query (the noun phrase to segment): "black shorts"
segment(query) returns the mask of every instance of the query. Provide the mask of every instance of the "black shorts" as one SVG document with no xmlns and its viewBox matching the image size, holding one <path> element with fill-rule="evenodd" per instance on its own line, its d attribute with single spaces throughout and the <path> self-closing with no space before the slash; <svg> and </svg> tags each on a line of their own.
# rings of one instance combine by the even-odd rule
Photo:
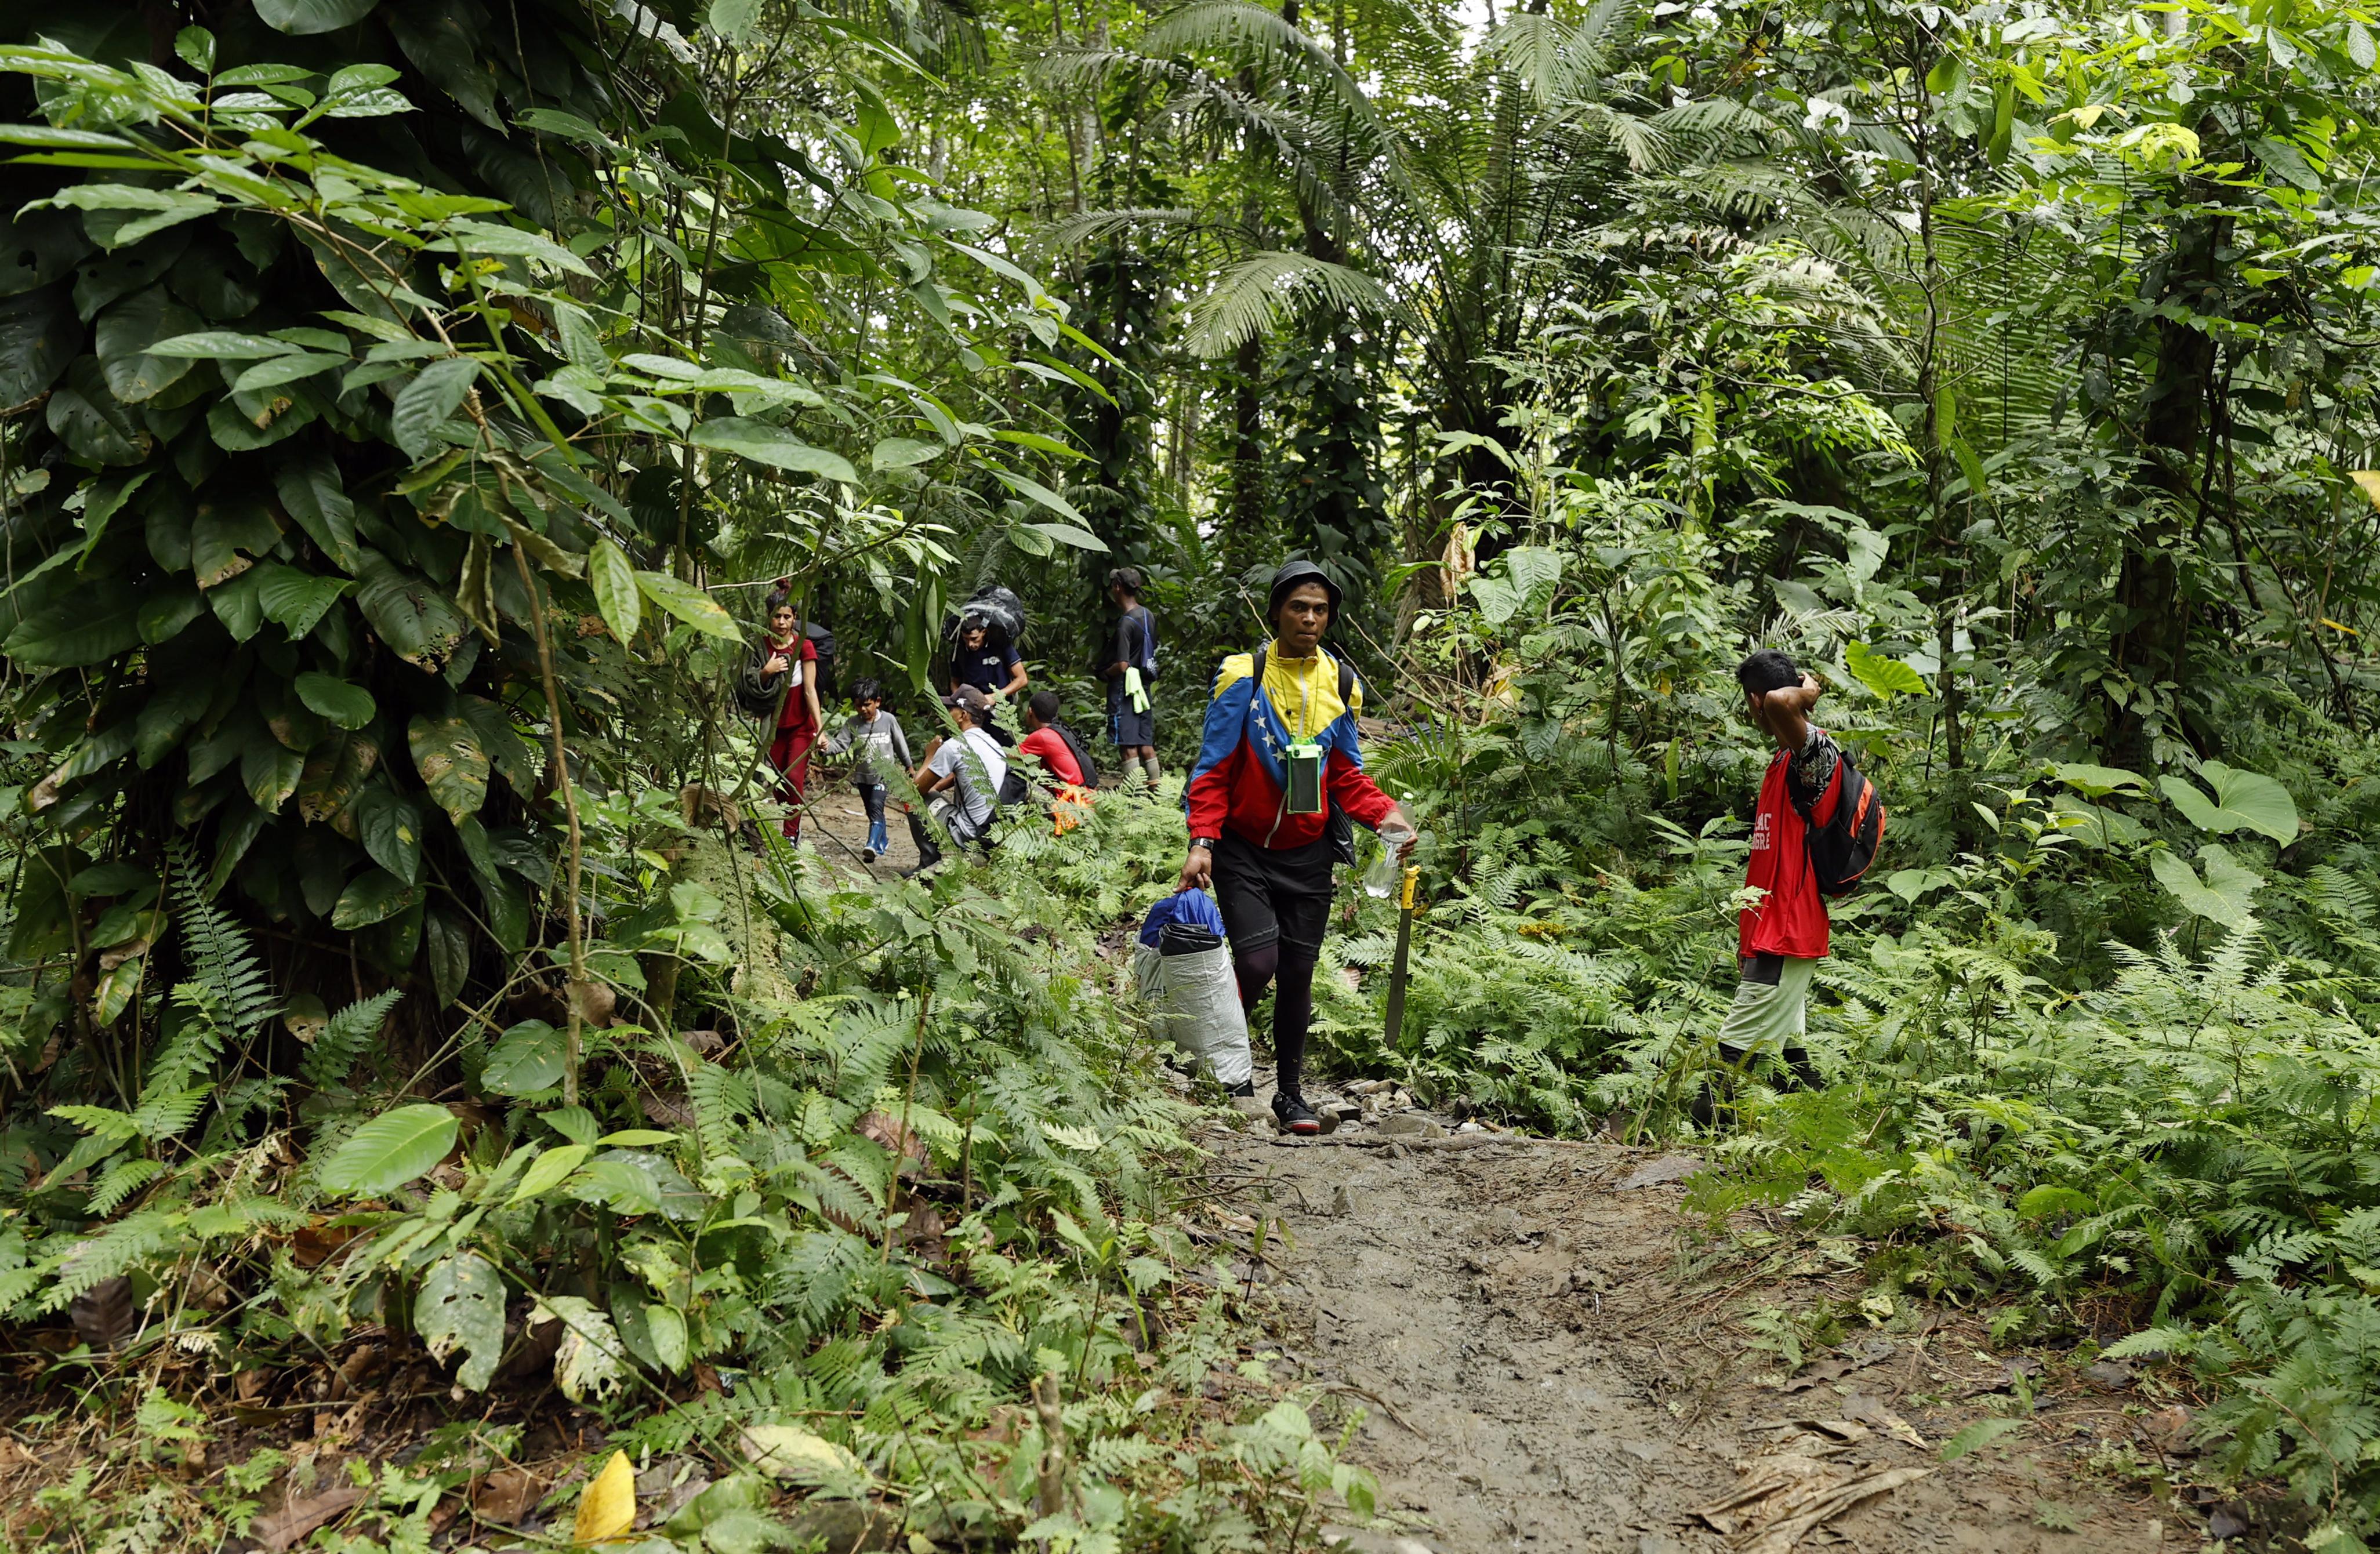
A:
<svg viewBox="0 0 2380 1554">
<path fill-rule="evenodd" d="M 1211 863 L 1214 884 L 1228 939 L 1234 952 L 1259 950 L 1279 941 L 1318 954 L 1326 929 L 1332 897 L 1333 852 L 1327 835 L 1304 847 L 1270 850 L 1250 844 L 1227 829 L 1216 844 Z"/>
<path fill-rule="evenodd" d="M 1155 743 L 1153 709 L 1136 711 L 1132 708 L 1120 677 L 1108 683 L 1108 705 L 1111 738 L 1120 747 L 1153 747 Z"/>
</svg>

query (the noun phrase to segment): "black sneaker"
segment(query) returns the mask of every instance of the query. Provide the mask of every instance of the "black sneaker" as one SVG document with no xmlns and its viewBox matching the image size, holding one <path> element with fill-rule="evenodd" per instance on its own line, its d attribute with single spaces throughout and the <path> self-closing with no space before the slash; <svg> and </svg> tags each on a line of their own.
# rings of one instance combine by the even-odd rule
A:
<svg viewBox="0 0 2380 1554">
<path fill-rule="evenodd" d="M 1244 1081 L 1230 1089 L 1228 1094 L 1234 1099 L 1252 1098 L 1255 1093 L 1252 1079 Z"/>
<path fill-rule="evenodd" d="M 1320 1119 L 1305 1103 L 1299 1093 L 1293 1091 L 1278 1091 L 1272 1099 L 1272 1109 L 1282 1131 L 1302 1135 L 1315 1135 L 1321 1131 Z"/>
</svg>

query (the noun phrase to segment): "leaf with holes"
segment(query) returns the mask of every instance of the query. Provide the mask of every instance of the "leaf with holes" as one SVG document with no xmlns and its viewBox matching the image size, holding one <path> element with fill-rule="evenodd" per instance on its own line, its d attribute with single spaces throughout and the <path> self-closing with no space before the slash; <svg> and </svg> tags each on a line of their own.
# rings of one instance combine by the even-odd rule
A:
<svg viewBox="0 0 2380 1554">
<path fill-rule="evenodd" d="M 321 1172 L 321 1184 L 329 1191 L 359 1196 L 385 1193 L 427 1172 L 448 1154 L 459 1133 L 459 1120 L 445 1106 L 419 1103 L 395 1109 L 363 1124 L 340 1146 Z"/>
<path fill-rule="evenodd" d="M 565 1333 L 554 1356 L 553 1374 L 560 1388 L 572 1401 L 583 1403 L 618 1390 L 627 1376 L 627 1354 L 608 1317 L 583 1297 L 557 1295 L 539 1298 L 531 1319 L 535 1323 L 558 1318 Z"/>
<path fill-rule="evenodd" d="M 436 1264 L 424 1280 L 414 1308 L 415 1328 L 433 1360 L 443 1363 L 459 1350 L 466 1357 L 455 1375 L 458 1384 L 471 1391 L 484 1390 L 492 1379 L 504 1345 L 504 1287 L 496 1269 L 474 1252 L 461 1252 Z"/>
</svg>

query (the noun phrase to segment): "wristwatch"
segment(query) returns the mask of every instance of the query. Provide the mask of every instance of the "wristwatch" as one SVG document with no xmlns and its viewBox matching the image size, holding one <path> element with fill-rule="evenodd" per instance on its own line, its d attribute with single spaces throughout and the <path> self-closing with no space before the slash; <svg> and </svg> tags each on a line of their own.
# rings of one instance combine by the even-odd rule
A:
<svg viewBox="0 0 2380 1554">
<path fill-rule="evenodd" d="M 1189 840 L 1189 846 L 1193 848 L 1200 848 L 1212 851 L 1216 844 L 1216 838 L 1194 836 Z"/>
</svg>

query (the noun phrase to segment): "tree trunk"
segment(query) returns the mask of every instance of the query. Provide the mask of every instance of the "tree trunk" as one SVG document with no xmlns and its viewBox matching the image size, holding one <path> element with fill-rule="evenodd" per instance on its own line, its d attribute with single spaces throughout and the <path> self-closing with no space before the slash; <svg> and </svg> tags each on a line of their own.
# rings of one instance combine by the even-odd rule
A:
<svg viewBox="0 0 2380 1554">
<path fill-rule="evenodd" d="M 2184 594 L 2179 549 L 2184 538 L 2182 516 L 2198 503 L 2192 477 L 2200 463 L 2207 402 L 2217 359 L 2215 340 L 2185 316 L 2160 315 L 2156 322 L 2157 366 L 2147 393 L 2140 431 L 2139 485 L 2156 499 L 2151 515 L 2128 540 L 2120 565 L 2110 652 L 2113 665 L 2131 684 L 2120 705 L 2111 706 L 2104 742 L 2111 762 L 2131 766 L 2155 765 L 2157 734 L 2180 735 L 2169 691 L 2158 688 L 2180 683 L 2192 622 L 2191 603 Z M 2155 300 L 2187 310 L 2204 306 L 2216 285 L 2216 256 L 2228 223 L 2201 219 L 2181 224 Z"/>
</svg>

